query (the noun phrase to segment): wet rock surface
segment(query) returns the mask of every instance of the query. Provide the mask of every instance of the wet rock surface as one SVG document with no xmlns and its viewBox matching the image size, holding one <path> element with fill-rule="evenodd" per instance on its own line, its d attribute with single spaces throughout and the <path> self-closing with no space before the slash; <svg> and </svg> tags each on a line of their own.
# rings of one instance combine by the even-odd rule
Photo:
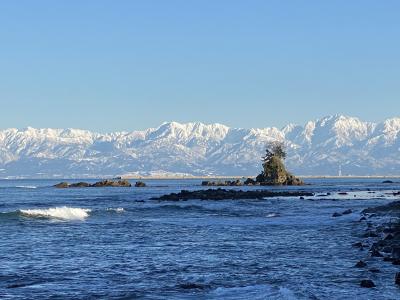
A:
<svg viewBox="0 0 400 300">
<path fill-rule="evenodd" d="M 132 186 L 130 182 L 126 180 L 120 180 L 116 181 L 110 180 L 105 180 L 94 183 L 95 184 L 90 184 L 86 182 L 82 182 L 74 183 L 70 184 L 66 182 L 62 182 L 58 184 L 54 185 L 54 187 L 59 188 L 77 188 L 98 187 L 130 187 Z"/>
<path fill-rule="evenodd" d="M 353 244 L 353 247 L 358 248 L 362 250 L 365 247 L 369 248 L 368 254 L 364 258 L 368 261 L 380 261 L 385 264 L 400 265 L 400 221 L 398 217 L 400 216 L 400 201 L 397 201 L 381 206 L 366 209 L 362 211 L 363 217 L 359 220 L 367 225 L 365 233 L 361 235 L 364 240 Z M 361 280 L 360 287 L 370 288 L 375 287 L 375 283 L 368 279 Z M 365 261 L 361 260 L 354 265 L 358 268 L 363 268 L 367 267 L 367 263 Z M 393 274 L 394 278 L 394 284 L 400 285 L 400 272 Z M 369 269 L 369 272 L 374 274 L 374 276 L 379 276 L 380 270 L 375 267 Z M 379 218 L 382 217 L 383 223 L 375 222 L 371 221 Z"/>
<path fill-rule="evenodd" d="M 230 199 L 234 200 L 245 199 L 261 199 L 269 197 L 290 197 L 309 196 L 313 196 L 313 193 L 300 191 L 295 191 L 291 192 L 287 191 L 279 192 L 273 192 L 264 190 L 250 191 L 237 190 L 233 190 L 221 189 L 219 188 L 217 189 L 200 190 L 194 191 L 189 191 L 183 190 L 179 193 L 174 193 L 151 199 L 154 200 L 181 201 L 193 199 L 208 200 L 226 200 Z"/>
</svg>

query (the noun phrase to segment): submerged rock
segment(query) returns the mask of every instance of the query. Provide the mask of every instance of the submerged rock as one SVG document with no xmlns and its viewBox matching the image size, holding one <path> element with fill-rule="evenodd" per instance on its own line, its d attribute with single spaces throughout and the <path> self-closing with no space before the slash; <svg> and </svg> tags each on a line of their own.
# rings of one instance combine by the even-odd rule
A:
<svg viewBox="0 0 400 300">
<path fill-rule="evenodd" d="M 357 262 L 355 266 L 357 268 L 363 268 L 367 266 L 367 264 L 363 261 L 361 260 Z"/>
<path fill-rule="evenodd" d="M 361 243 L 363 242 L 357 242 L 352 245 L 352 246 L 356 248 L 362 248 L 365 246 Z"/>
<path fill-rule="evenodd" d="M 368 270 L 372 273 L 380 273 L 380 270 L 376 268 L 372 268 Z"/>
<path fill-rule="evenodd" d="M 179 285 L 179 287 L 182 289 L 204 289 L 205 287 L 205 286 L 200 284 L 194 283 L 184 283 Z"/>
<path fill-rule="evenodd" d="M 397 272 L 395 276 L 395 283 L 396 285 L 400 285 L 400 272 Z"/>
<path fill-rule="evenodd" d="M 378 250 L 374 249 L 371 251 L 371 257 L 383 257 L 383 256 Z"/>
<path fill-rule="evenodd" d="M 364 279 L 366 280 L 362 280 L 360 284 L 361 287 L 366 288 L 371 288 L 375 287 L 375 285 L 373 281 L 368 279 Z"/>
</svg>

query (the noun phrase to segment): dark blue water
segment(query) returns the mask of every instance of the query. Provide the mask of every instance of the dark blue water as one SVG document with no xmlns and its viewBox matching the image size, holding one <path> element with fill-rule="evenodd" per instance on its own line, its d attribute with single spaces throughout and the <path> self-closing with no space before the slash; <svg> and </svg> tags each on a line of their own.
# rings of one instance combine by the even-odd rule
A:
<svg viewBox="0 0 400 300">
<path fill-rule="evenodd" d="M 353 267 L 356 262 L 367 257 L 367 253 L 351 247 L 352 243 L 359 241 L 366 226 L 359 221 L 359 212 L 366 207 L 387 203 L 397 198 L 385 193 L 400 189 L 400 184 L 381 184 L 382 179 L 308 180 L 312 185 L 293 189 L 306 189 L 317 193 L 332 192 L 330 196 L 318 196 L 303 200 L 296 198 L 277 198 L 264 200 L 161 202 L 148 200 L 152 197 L 185 189 L 199 189 L 199 180 L 171 180 L 147 181 L 148 188 L 107 188 L 57 189 L 50 187 L 55 181 L 32 180 L 0 181 L 0 299 L 281 299 L 400 299 L 400 290 L 393 285 L 395 266 L 382 263 L 380 258 L 368 259 L 368 265 L 380 268 L 382 273 L 373 274 Z M 360 279 L 372 278 L 378 287 L 372 289 L 359 288 Z M 332 212 L 353 208 L 354 213 L 338 218 L 331 218 Z M 335 195 L 336 191 L 349 191 L 348 196 Z"/>
</svg>

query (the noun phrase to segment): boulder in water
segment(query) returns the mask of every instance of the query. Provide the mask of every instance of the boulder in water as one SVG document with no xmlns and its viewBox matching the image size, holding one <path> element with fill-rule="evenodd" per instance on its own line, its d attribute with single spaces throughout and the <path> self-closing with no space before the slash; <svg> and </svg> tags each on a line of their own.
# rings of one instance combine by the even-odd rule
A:
<svg viewBox="0 0 400 300">
<path fill-rule="evenodd" d="M 367 266 L 367 264 L 363 261 L 361 260 L 357 262 L 355 266 L 357 268 L 363 268 Z"/>
<path fill-rule="evenodd" d="M 400 285 L 400 272 L 397 272 L 395 276 L 395 283 L 396 285 Z"/>
<path fill-rule="evenodd" d="M 135 183 L 135 187 L 146 187 L 146 184 L 144 182 L 140 181 L 139 181 Z"/>
<path fill-rule="evenodd" d="M 360 286 L 364 288 L 371 288 L 375 287 L 375 285 L 373 281 L 368 279 L 365 279 L 361 281 Z"/>
</svg>

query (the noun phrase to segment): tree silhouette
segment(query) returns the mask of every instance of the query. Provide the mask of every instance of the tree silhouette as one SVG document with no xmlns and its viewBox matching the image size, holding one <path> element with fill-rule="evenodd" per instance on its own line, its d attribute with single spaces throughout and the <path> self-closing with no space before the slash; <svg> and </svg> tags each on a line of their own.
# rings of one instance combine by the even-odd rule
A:
<svg viewBox="0 0 400 300">
<path fill-rule="evenodd" d="M 270 162 L 271 158 L 275 156 L 283 160 L 286 158 L 286 152 L 285 147 L 283 143 L 278 141 L 274 141 L 267 144 L 266 149 L 265 155 L 262 158 L 263 163 L 267 163 Z"/>
</svg>

